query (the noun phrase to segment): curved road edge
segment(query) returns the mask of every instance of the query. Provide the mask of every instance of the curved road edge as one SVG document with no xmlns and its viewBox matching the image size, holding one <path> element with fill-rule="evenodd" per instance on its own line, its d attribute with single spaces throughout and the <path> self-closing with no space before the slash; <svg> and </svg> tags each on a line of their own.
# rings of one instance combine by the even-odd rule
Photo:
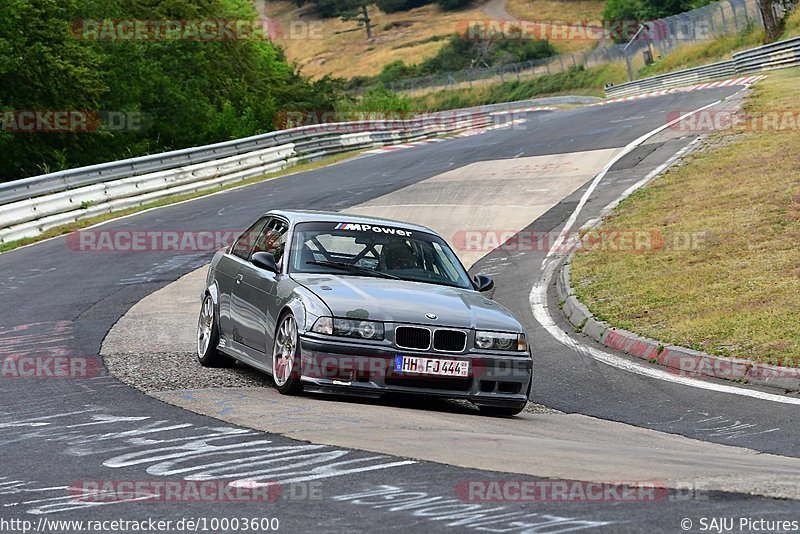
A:
<svg viewBox="0 0 800 534">
<path fill-rule="evenodd" d="M 562 309 L 568 321 L 583 334 L 604 346 L 674 371 L 676 375 L 697 378 L 707 377 L 773 389 L 777 393 L 795 393 L 800 391 L 800 369 L 771 365 L 738 358 L 716 356 L 684 347 L 672 345 L 648 338 L 611 325 L 596 318 L 583 303 L 578 300 L 571 285 L 569 263 L 569 258 L 562 266 L 556 280 L 556 289 L 563 305 Z"/>
</svg>

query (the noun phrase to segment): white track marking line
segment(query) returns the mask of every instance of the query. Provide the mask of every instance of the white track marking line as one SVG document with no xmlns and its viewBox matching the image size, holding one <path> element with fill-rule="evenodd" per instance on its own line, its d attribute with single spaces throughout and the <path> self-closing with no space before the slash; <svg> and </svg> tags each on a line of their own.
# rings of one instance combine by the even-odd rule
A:
<svg viewBox="0 0 800 534">
<path fill-rule="evenodd" d="M 529 296 L 529 302 L 535 319 L 558 341 L 569 348 L 607 365 L 642 376 L 696 388 L 737 395 L 786 404 L 800 405 L 800 399 L 685 377 L 657 368 L 649 367 L 605 351 L 581 344 L 573 339 L 554 322 L 547 306 L 547 289 L 554 274 L 560 258 L 554 257 L 555 253 L 561 248 L 566 237 L 589 198 L 601 181 L 618 161 L 650 138 L 690 116 L 723 102 L 723 99 L 697 109 L 661 126 L 630 143 L 605 166 L 592 182 L 582 197 L 542 264 L 543 273 L 540 282 L 532 286 Z M 655 171 L 625 191 L 622 196 L 610 205 L 617 203 L 656 176 Z M 666 162 L 662 167 L 666 168 Z"/>
<path fill-rule="evenodd" d="M 543 265 L 561 248 L 569 232 L 574 225 L 580 213 L 591 195 L 602 180 L 613 166 L 623 158 L 650 138 L 685 119 L 697 113 L 721 103 L 724 100 L 719 100 L 683 115 L 651 131 L 636 139 L 624 147 L 616 156 L 612 158 L 594 179 L 584 194 L 562 230 L 558 238 L 546 255 Z"/>
<path fill-rule="evenodd" d="M 536 320 L 555 338 L 564 345 L 577 352 L 589 356 L 595 360 L 612 367 L 646 377 L 691 387 L 708 390 L 720 393 L 726 393 L 786 404 L 800 405 L 800 399 L 778 395 L 680 376 L 658 368 L 646 366 L 599 349 L 581 344 L 572 338 L 559 327 L 555 323 L 549 313 L 546 298 L 546 290 L 558 263 L 553 261 L 547 268 L 543 281 L 533 286 L 530 296 L 530 303 Z"/>
</svg>

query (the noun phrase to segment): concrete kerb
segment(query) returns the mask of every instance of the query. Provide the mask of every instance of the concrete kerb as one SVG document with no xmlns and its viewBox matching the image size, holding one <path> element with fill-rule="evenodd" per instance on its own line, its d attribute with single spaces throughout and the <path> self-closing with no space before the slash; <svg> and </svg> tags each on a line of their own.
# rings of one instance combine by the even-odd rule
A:
<svg viewBox="0 0 800 534">
<path fill-rule="evenodd" d="M 576 333 L 580 333 L 609 348 L 673 370 L 679 375 L 721 379 L 758 386 L 780 389 L 785 392 L 800 392 L 800 369 L 755 362 L 738 358 L 715 356 L 688 348 L 671 345 L 647 338 L 614 326 L 596 318 L 576 296 L 571 281 L 571 262 L 575 251 L 571 251 L 562 263 L 556 278 L 556 290 L 561 308 L 570 324 L 576 328 Z M 599 218 L 593 219 L 583 226 L 582 230 L 600 226 L 607 215 L 620 203 L 618 199 L 605 207 Z M 659 173 L 648 177 L 637 185 L 644 186 L 670 166 L 665 166 Z"/>
<path fill-rule="evenodd" d="M 779 389 L 788 392 L 800 391 L 800 369 L 753 362 L 738 358 L 716 356 L 688 348 L 666 344 L 611 325 L 594 317 L 588 309 L 575 296 L 570 277 L 570 256 L 563 264 L 556 280 L 556 290 L 563 305 L 562 309 L 570 324 L 576 327 L 576 331 L 611 349 L 622 352 L 634 357 L 674 370 L 681 375 L 722 379 L 759 386 Z"/>
</svg>

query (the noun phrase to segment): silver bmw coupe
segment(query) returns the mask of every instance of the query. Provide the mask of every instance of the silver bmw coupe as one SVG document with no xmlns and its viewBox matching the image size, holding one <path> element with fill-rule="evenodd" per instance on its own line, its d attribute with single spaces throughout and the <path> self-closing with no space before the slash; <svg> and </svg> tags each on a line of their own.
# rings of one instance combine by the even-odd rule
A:
<svg viewBox="0 0 800 534">
<path fill-rule="evenodd" d="M 396 221 L 336 213 L 278 210 L 263 215 L 227 249 L 216 252 L 209 269 L 202 300 L 197 339 L 198 360 L 205 367 L 227 367 L 238 361 L 271 375 L 280 394 L 296 394 L 302 391 L 378 397 L 389 391 L 469 400 L 483 412 L 494 415 L 515 415 L 525 408 L 532 385 L 532 357 L 522 325 L 509 311 L 484 295 L 495 287 L 492 279 L 481 275 L 471 277 L 443 238 L 428 228 Z"/>
</svg>

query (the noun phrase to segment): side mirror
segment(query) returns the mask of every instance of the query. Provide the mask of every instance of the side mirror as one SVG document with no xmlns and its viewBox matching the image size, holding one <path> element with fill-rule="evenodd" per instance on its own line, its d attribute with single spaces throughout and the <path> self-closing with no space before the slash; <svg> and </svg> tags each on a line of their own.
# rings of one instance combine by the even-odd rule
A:
<svg viewBox="0 0 800 534">
<path fill-rule="evenodd" d="M 279 269 L 272 254 L 264 252 L 258 252 L 253 254 L 251 258 L 251 263 L 257 267 L 273 273 L 279 273 Z"/>
<path fill-rule="evenodd" d="M 489 291 L 494 288 L 494 283 L 493 279 L 485 275 L 475 275 L 473 278 L 473 283 L 477 291 L 481 292 L 485 292 Z"/>
</svg>

